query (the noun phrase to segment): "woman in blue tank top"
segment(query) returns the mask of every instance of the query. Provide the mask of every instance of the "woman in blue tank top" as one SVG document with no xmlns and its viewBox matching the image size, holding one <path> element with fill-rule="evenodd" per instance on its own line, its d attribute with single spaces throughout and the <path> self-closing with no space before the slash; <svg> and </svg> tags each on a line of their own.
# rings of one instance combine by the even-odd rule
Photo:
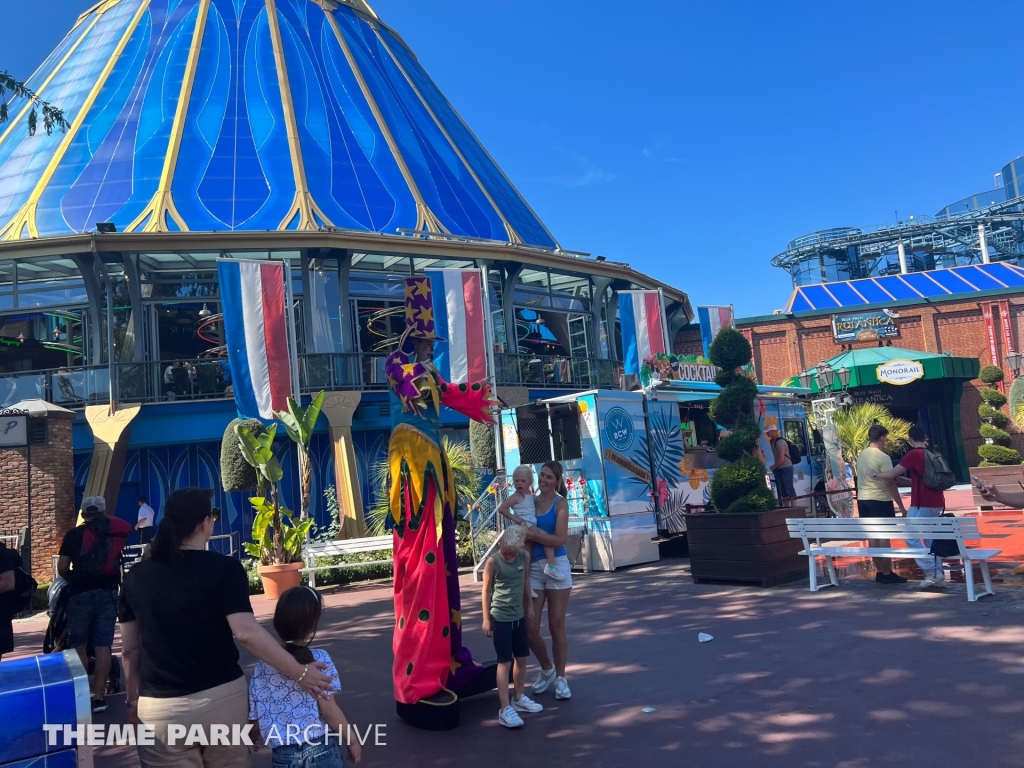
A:
<svg viewBox="0 0 1024 768">
<path fill-rule="evenodd" d="M 571 568 L 564 546 L 568 531 L 568 507 L 562 465 L 557 462 L 549 462 L 543 465 L 538 477 L 539 494 L 534 498 L 538 522 L 526 532 L 533 545 L 530 570 L 530 585 L 535 594 L 532 616 L 528 617 L 528 632 L 530 648 L 540 664 L 541 671 L 533 686 L 533 694 L 542 694 L 553 688 L 556 699 L 568 699 L 572 696 L 565 677 L 568 649 L 568 642 L 565 627 L 567 607 L 572 587 Z M 545 572 L 544 546 L 555 547 L 555 567 L 563 578 L 557 580 Z M 540 632 L 541 615 L 546 603 L 548 611 L 548 625 L 552 643 L 550 656 Z"/>
</svg>

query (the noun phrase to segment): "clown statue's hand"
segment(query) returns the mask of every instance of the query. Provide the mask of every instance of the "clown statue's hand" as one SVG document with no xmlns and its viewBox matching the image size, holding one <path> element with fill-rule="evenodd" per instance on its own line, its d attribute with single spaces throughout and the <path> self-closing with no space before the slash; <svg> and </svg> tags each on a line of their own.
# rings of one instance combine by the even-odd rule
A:
<svg viewBox="0 0 1024 768">
<path fill-rule="evenodd" d="M 455 384 L 441 381 L 441 404 L 453 409 L 473 420 L 481 422 L 495 423 L 494 410 L 499 403 L 493 393 L 491 385 L 487 380 L 483 382 Z"/>
</svg>

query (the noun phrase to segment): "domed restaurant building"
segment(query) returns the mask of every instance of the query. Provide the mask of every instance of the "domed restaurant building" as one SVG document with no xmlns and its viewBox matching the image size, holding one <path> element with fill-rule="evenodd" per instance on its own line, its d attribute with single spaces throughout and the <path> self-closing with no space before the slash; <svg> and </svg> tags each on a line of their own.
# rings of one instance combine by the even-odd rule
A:
<svg viewBox="0 0 1024 768">
<path fill-rule="evenodd" d="M 252 512 L 242 493 L 224 493 L 218 481 L 221 435 L 236 413 L 227 367 L 215 260 L 232 258 L 281 260 L 290 267 L 301 393 L 328 392 L 324 418 L 312 441 L 314 510 L 324 523 L 323 489 L 336 485 L 346 515 L 360 518 L 370 497 L 369 468 L 385 451 L 391 428 L 383 363 L 403 327 L 403 280 L 435 268 L 481 268 L 486 288 L 498 392 L 509 405 L 620 383 L 622 351 L 617 321 L 618 291 L 662 289 L 671 336 L 693 319 L 687 296 L 618 262 L 563 249 L 435 84 L 405 42 L 362 0 L 103 0 L 85 13 L 27 83 L 40 97 L 64 110 L 69 130 L 28 135 L 25 103 L 15 98 L 0 132 L 0 406 L 37 398 L 75 411 L 72 431 L 76 496 L 99 491 L 119 515 L 134 522 L 139 494 L 159 510 L 169 491 L 189 485 L 217 488 L 215 504 L 223 509 L 218 532 L 248 538 Z M 298 508 L 294 452 L 283 442 L 286 503 Z M 466 439 L 467 421 L 453 412 L 444 417 L 453 437 Z M 111 402 L 122 424 L 111 426 Z"/>
</svg>

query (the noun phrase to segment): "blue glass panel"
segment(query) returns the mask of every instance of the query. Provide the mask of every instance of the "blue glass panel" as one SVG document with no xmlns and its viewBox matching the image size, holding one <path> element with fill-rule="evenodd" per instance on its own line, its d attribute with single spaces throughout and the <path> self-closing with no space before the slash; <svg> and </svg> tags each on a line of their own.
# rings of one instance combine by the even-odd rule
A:
<svg viewBox="0 0 1024 768">
<path fill-rule="evenodd" d="M 541 222 L 514 188 L 448 101 L 406 47 L 385 28 L 381 28 L 381 33 L 389 48 L 429 105 L 432 111 L 472 168 L 476 175 L 512 226 L 527 243 L 554 248 L 556 243 Z"/>
<path fill-rule="evenodd" d="M 955 294 L 962 293 L 970 293 L 976 291 L 973 287 L 959 277 L 956 271 L 939 269 L 928 273 L 930 277 Z"/>
<path fill-rule="evenodd" d="M 810 311 L 814 309 L 803 294 L 803 287 L 795 295 L 790 312 L 797 313 L 795 312 Z"/>
<path fill-rule="evenodd" d="M 419 99 L 369 26 L 348 8 L 339 7 L 334 16 L 426 204 L 442 224 L 453 233 L 489 239 L 507 240 L 504 225 Z"/>
<path fill-rule="evenodd" d="M 72 121 L 80 110 L 139 6 L 141 0 L 125 0 L 104 13 L 47 87 L 44 96 L 52 103 L 59 104 Z M 42 130 L 32 137 L 15 129 L 0 146 L 0 226 L 6 224 L 24 205 L 66 135 L 58 131 L 49 136 Z M 40 231 L 41 235 L 69 233 L 69 228 L 64 225 L 55 231 Z"/>
<path fill-rule="evenodd" d="M 334 226 L 363 230 L 380 231 L 394 230 L 389 225 L 396 211 L 395 200 L 369 161 L 347 124 L 344 113 L 330 88 L 325 49 L 341 49 L 324 12 L 304 1 L 297 9 L 291 1 L 278 5 L 292 95 L 296 113 L 308 185 L 314 200 Z"/>
<path fill-rule="evenodd" d="M 61 164 L 40 204 L 40 218 L 62 218 L 76 231 L 88 231 L 98 221 L 114 221 L 122 231 L 144 210 L 155 194 L 160 180 L 198 11 L 198 0 L 183 0 L 177 4 L 174 16 L 166 16 L 166 0 L 151 3 L 145 28 L 141 26 L 133 36 L 131 53 L 126 48 Z"/>
<path fill-rule="evenodd" d="M 875 282 L 883 287 L 895 300 L 916 299 L 920 298 L 919 294 L 913 290 L 910 286 L 904 283 L 896 276 L 883 277 L 875 278 Z"/>
<path fill-rule="evenodd" d="M 980 265 L 978 268 L 995 279 L 1009 286 L 1019 286 L 1024 285 L 1024 278 L 1019 273 L 1000 263 L 985 265 Z"/>
<path fill-rule="evenodd" d="M 838 307 L 837 302 L 819 285 L 817 286 L 805 286 L 800 290 L 814 309 L 822 309 Z"/>
<path fill-rule="evenodd" d="M 888 296 L 873 280 L 860 280 L 852 283 L 853 287 L 870 303 L 879 303 L 892 301 L 892 297 Z"/>
<path fill-rule="evenodd" d="M 240 3 L 233 0 L 212 0 L 192 98 L 185 123 L 173 187 L 176 207 L 191 229 L 235 229 L 253 217 L 270 200 L 270 183 L 260 163 L 250 123 L 244 82 L 245 48 L 257 16 L 263 9 L 263 3 L 255 0 Z M 268 228 L 276 228 L 277 222 L 270 221 Z"/>
<path fill-rule="evenodd" d="M 967 281 L 974 285 L 979 291 L 1000 289 L 1005 287 L 1002 283 L 998 282 L 979 267 L 975 266 L 968 266 L 956 269 L 957 274 Z"/>
<path fill-rule="evenodd" d="M 828 283 L 827 289 L 843 307 L 850 306 L 862 305 L 866 303 L 850 286 L 849 282 Z"/>
<path fill-rule="evenodd" d="M 909 273 L 901 277 L 923 296 L 932 297 L 942 297 L 950 295 L 944 289 L 929 278 L 927 273 Z"/>
</svg>

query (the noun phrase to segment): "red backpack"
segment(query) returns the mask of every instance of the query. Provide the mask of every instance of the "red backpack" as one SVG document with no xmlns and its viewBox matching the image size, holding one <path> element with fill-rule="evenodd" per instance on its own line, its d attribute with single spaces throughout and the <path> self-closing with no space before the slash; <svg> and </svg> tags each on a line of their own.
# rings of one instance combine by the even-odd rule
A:
<svg viewBox="0 0 1024 768">
<path fill-rule="evenodd" d="M 131 524 L 116 517 L 101 516 L 85 522 L 81 551 L 73 561 L 74 573 L 86 575 L 94 579 L 115 577 L 119 573 L 122 552 L 132 531 Z"/>
</svg>

